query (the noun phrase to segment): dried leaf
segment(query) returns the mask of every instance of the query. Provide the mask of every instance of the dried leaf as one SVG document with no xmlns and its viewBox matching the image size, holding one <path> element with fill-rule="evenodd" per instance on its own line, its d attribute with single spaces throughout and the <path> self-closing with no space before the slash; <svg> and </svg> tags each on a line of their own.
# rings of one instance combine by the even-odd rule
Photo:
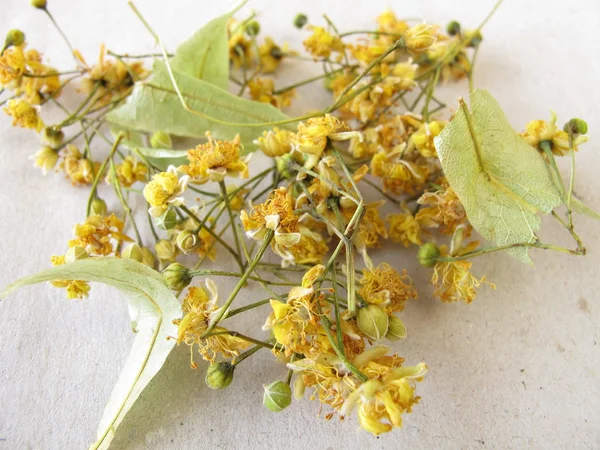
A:
<svg viewBox="0 0 600 450">
<path fill-rule="evenodd" d="M 262 130 L 270 127 L 246 127 L 237 125 L 219 124 L 185 110 L 180 102 L 165 64 L 160 61 L 155 61 L 152 81 L 137 83 L 132 94 L 124 105 L 107 115 L 109 122 L 125 129 L 141 132 L 151 133 L 159 130 L 177 136 L 197 138 L 204 138 L 206 131 L 210 130 L 216 139 L 233 139 L 238 132 L 246 150 L 254 148 L 252 141 L 261 134 Z M 174 71 L 174 78 L 189 107 L 204 114 L 226 122 L 249 124 L 286 120 L 287 116 L 271 105 L 241 98 L 207 82 Z"/>
<path fill-rule="evenodd" d="M 51 268 L 35 275 L 23 278 L 7 287 L 0 297 L 4 297 L 20 287 L 45 281 L 52 281 L 58 279 L 96 281 L 117 288 L 126 295 L 133 328 L 136 334 L 131 351 L 103 413 L 97 433 L 97 441 L 90 446 L 91 449 L 104 449 L 108 448 L 117 428 L 145 387 L 160 369 L 176 343 L 166 338 L 177 335 L 177 328 L 172 321 L 181 317 L 182 313 L 180 305 L 174 295 L 165 285 L 159 273 L 131 259 L 107 258 L 91 258 Z"/>
<path fill-rule="evenodd" d="M 471 94 L 471 112 L 462 104 L 452 121 L 434 141 L 445 175 L 464 206 L 470 223 L 484 237 L 500 246 L 518 243 L 531 243 L 537 239 L 535 234 L 540 225 L 539 212 L 549 213 L 563 201 L 550 175 L 548 167 L 540 154 L 530 146 L 513 130 L 497 102 L 487 91 L 477 90 Z M 508 249 L 509 254 L 523 262 L 531 264 L 526 247 Z"/>
</svg>

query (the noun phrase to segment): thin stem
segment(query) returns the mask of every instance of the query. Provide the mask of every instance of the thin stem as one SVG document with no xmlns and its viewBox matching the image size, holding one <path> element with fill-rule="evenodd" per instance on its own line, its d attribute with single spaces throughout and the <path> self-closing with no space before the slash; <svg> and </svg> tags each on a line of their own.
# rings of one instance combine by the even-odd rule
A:
<svg viewBox="0 0 600 450">
<path fill-rule="evenodd" d="M 218 315 L 214 318 L 202 337 L 204 337 L 214 329 L 214 328 L 224 316 L 229 307 L 241 289 L 244 285 L 258 263 L 263 256 L 271 241 L 274 235 L 274 231 L 269 229 L 260 248 L 255 256 L 248 266 L 245 272 L 238 282 L 220 311 Z"/>
<path fill-rule="evenodd" d="M 119 134 L 114 142 L 110 152 L 108 156 L 101 166 L 96 175 L 92 185 L 90 194 L 88 198 L 86 209 L 86 217 L 90 216 L 92 202 L 96 195 L 97 186 L 102 175 L 108 163 L 112 158 L 117 149 L 118 146 L 124 137 L 124 133 L 119 133 Z"/>
<path fill-rule="evenodd" d="M 112 177 L 113 186 L 118 197 L 127 215 L 130 219 L 132 223 L 138 244 L 141 248 L 143 245 L 142 240 L 137 225 L 133 216 L 133 212 L 123 195 L 117 175 L 115 166 L 112 156 L 110 162 Z"/>
<path fill-rule="evenodd" d="M 236 331 L 226 330 L 220 330 L 213 333 L 209 333 L 203 336 L 203 338 L 214 336 L 225 335 L 229 335 L 233 337 L 237 337 L 246 341 L 262 347 L 272 349 L 273 345 L 267 342 L 261 341 L 248 336 L 243 334 Z"/>
<path fill-rule="evenodd" d="M 235 366 L 239 364 L 244 360 L 263 348 L 265 347 L 258 345 L 251 349 L 241 354 L 240 356 L 236 357 L 232 365 Z"/>
<path fill-rule="evenodd" d="M 197 276 L 218 276 L 239 278 L 245 275 L 237 272 L 202 269 L 194 270 L 189 272 L 190 276 L 194 277 Z M 299 283 L 285 282 L 278 282 L 267 280 L 257 276 L 251 276 L 247 276 L 247 280 L 257 281 L 262 283 L 266 283 L 270 285 L 277 286 L 297 286 Z"/>
<path fill-rule="evenodd" d="M 231 310 L 227 316 L 229 318 L 236 315 L 255 308 L 259 307 L 268 303 L 270 303 L 271 299 L 272 298 L 268 298 L 248 305 L 243 307 L 237 308 L 233 310 Z"/>
<path fill-rule="evenodd" d="M 459 256 L 447 257 L 441 257 L 437 259 L 437 261 L 444 262 L 450 262 L 463 260 L 489 253 L 506 250 L 514 248 L 519 248 L 523 247 L 557 251 L 563 253 L 579 256 L 585 255 L 586 251 L 585 249 L 580 249 L 572 250 L 550 244 L 546 244 L 537 242 L 531 243 L 517 243 L 493 247 L 485 247 Z"/>
<path fill-rule="evenodd" d="M 70 42 L 66 35 L 63 31 L 47 8 L 47 7 L 42 8 L 62 37 L 69 49 L 73 58 L 78 66 L 80 62 L 75 55 L 75 51 L 74 48 Z"/>
<path fill-rule="evenodd" d="M 235 225 L 235 217 L 231 208 L 230 199 L 224 181 L 220 181 L 219 184 L 221 191 L 222 197 L 224 198 L 224 202 L 226 206 L 230 220 L 231 225 L 234 238 L 235 245 L 238 255 L 242 254 L 240 243 L 240 238 L 237 227 Z"/>
<path fill-rule="evenodd" d="M 243 265 L 240 258 L 240 255 L 236 253 L 236 251 L 210 228 L 205 226 L 206 218 L 203 220 L 199 219 L 191 210 L 184 205 L 179 206 L 179 208 L 195 221 L 198 225 L 204 229 L 216 240 L 232 254 L 235 258 L 242 271 L 243 269 Z"/>
</svg>

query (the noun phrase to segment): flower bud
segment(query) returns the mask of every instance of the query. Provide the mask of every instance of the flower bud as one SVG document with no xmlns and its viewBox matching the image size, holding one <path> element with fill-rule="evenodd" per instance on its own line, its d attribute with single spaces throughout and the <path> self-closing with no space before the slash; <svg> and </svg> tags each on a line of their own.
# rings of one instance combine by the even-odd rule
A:
<svg viewBox="0 0 600 450">
<path fill-rule="evenodd" d="M 151 250 L 150 249 L 146 247 L 142 247 L 141 249 L 142 255 L 142 263 L 152 268 L 154 267 L 155 263 L 155 257 Z"/>
<path fill-rule="evenodd" d="M 181 291 L 190 284 L 192 277 L 191 277 L 189 269 L 181 264 L 177 263 L 173 263 L 168 266 L 162 271 L 163 278 L 167 286 L 171 289 L 177 291 Z"/>
<path fill-rule="evenodd" d="M 212 364 L 208 367 L 205 379 L 207 386 L 213 389 L 223 389 L 227 387 L 232 383 L 235 366 L 228 362 L 221 361 L 215 364 Z"/>
<path fill-rule="evenodd" d="M 251 20 L 246 26 L 245 31 L 248 35 L 249 36 L 256 36 L 259 34 L 260 30 L 260 24 L 255 20 Z"/>
<path fill-rule="evenodd" d="M 64 133 L 59 126 L 52 126 L 50 127 L 46 127 L 42 132 L 42 137 L 43 141 L 53 147 L 58 147 L 63 143 L 64 137 Z"/>
<path fill-rule="evenodd" d="M 448 34 L 448 35 L 453 36 L 460 34 L 461 30 L 461 27 L 459 22 L 455 21 L 452 21 L 447 25 L 446 30 Z"/>
<path fill-rule="evenodd" d="M 475 48 L 479 46 L 479 44 L 483 41 L 483 37 L 480 31 L 478 30 L 469 30 L 465 32 L 465 37 L 468 41 L 468 46 L 471 47 Z"/>
<path fill-rule="evenodd" d="M 402 321 L 398 318 L 396 316 L 392 315 L 389 319 L 388 331 L 385 337 L 390 340 L 394 341 L 399 339 L 403 339 L 407 337 L 407 331 L 405 326 Z"/>
<path fill-rule="evenodd" d="M 429 242 L 431 243 L 426 243 L 419 248 L 417 256 L 417 259 L 422 266 L 427 267 L 433 267 L 436 263 L 440 255 L 440 251 L 436 244 Z"/>
<path fill-rule="evenodd" d="M 418 54 L 425 52 L 429 47 L 435 43 L 436 39 L 433 28 L 432 26 L 425 24 L 420 24 L 408 29 L 404 34 L 402 38 L 404 41 L 405 46 L 409 53 Z"/>
<path fill-rule="evenodd" d="M 138 262 L 142 262 L 143 258 L 142 250 L 140 246 L 136 243 L 131 243 L 124 248 L 121 253 L 121 258 L 132 259 Z"/>
<path fill-rule="evenodd" d="M 46 9 L 47 5 L 47 0 L 30 0 L 30 4 L 34 7 L 38 9 Z"/>
<path fill-rule="evenodd" d="M 17 46 L 22 45 L 25 41 L 25 34 L 21 30 L 15 29 L 11 29 L 7 34 L 5 40 L 4 49 L 3 47 L 2 53 L 8 48 L 12 46 Z"/>
<path fill-rule="evenodd" d="M 357 315 L 357 324 L 360 330 L 369 338 L 375 341 L 382 339 L 387 334 L 389 321 L 387 314 L 378 307 L 374 305 L 369 305 L 358 310 Z"/>
<path fill-rule="evenodd" d="M 168 240 L 161 240 L 155 244 L 155 248 L 156 254 L 160 261 L 174 261 L 177 254 L 177 248 L 173 242 Z"/>
<path fill-rule="evenodd" d="M 155 222 L 158 227 L 163 230 L 167 230 L 171 229 L 176 225 L 177 221 L 177 217 L 175 211 L 171 209 L 167 209 L 167 211 L 160 216 L 155 218 Z"/>
<path fill-rule="evenodd" d="M 274 412 L 280 412 L 291 404 L 292 398 L 292 392 L 290 386 L 284 382 L 279 380 L 264 386 L 264 390 L 263 403 L 266 408 Z"/>
<path fill-rule="evenodd" d="M 563 130 L 568 133 L 570 132 L 574 135 L 586 134 L 588 130 L 588 126 L 586 122 L 579 118 L 573 118 L 565 124 Z"/>
<path fill-rule="evenodd" d="M 298 13 L 295 17 L 293 23 L 296 28 L 301 29 L 307 24 L 308 20 L 307 16 L 301 13 Z"/>
<path fill-rule="evenodd" d="M 95 198 L 92 200 L 91 207 L 91 212 L 96 215 L 105 215 L 107 211 L 107 207 L 106 203 L 103 199 L 99 198 Z"/>
<path fill-rule="evenodd" d="M 83 247 L 79 246 L 74 246 L 69 249 L 65 254 L 65 263 L 71 263 L 77 260 L 80 260 L 88 258 L 89 256 L 85 249 Z"/>
<path fill-rule="evenodd" d="M 287 154 L 276 158 L 276 168 L 279 173 L 285 178 L 291 178 L 295 176 L 293 166 L 294 160 L 291 154 Z"/>
<path fill-rule="evenodd" d="M 152 148 L 156 148 L 171 149 L 172 147 L 172 141 L 170 135 L 164 132 L 160 131 L 155 131 L 150 138 L 150 144 Z"/>
<path fill-rule="evenodd" d="M 197 235 L 191 231 L 187 230 L 183 230 L 176 238 L 176 243 L 179 248 L 186 254 L 191 251 L 198 247 L 200 243 L 200 241 Z"/>
</svg>

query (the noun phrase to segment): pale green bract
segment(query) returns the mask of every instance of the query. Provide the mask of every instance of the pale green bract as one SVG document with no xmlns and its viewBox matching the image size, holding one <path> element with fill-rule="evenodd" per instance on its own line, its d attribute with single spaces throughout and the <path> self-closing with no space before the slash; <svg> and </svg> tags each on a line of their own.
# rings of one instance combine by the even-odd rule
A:
<svg viewBox="0 0 600 450">
<path fill-rule="evenodd" d="M 140 132 L 151 133 L 159 130 L 177 136 L 196 138 L 205 138 L 206 131 L 211 131 L 214 138 L 229 140 L 240 134 L 241 141 L 247 150 L 254 148 L 252 141 L 257 138 L 266 127 L 248 127 L 236 125 L 220 124 L 185 110 L 177 94 L 165 64 L 161 61 L 154 61 L 152 81 L 146 82 L 138 82 L 124 105 L 107 115 L 108 121 L 122 128 Z M 286 115 L 271 105 L 241 98 L 205 81 L 174 71 L 173 75 L 185 101 L 191 109 L 226 122 L 247 124 L 275 122 L 289 119 Z"/>
<path fill-rule="evenodd" d="M 117 428 L 143 390 L 160 369 L 176 343 L 167 337 L 177 335 L 177 328 L 172 321 L 181 318 L 182 311 L 179 303 L 171 291 L 166 287 L 160 274 L 148 267 L 130 259 L 112 258 L 91 258 L 51 268 L 35 275 L 23 278 L 10 285 L 0 294 L 2 298 L 22 286 L 58 279 L 96 281 L 117 288 L 127 296 L 128 308 L 133 328 L 136 334 L 131 351 L 103 413 L 97 433 L 97 439 L 89 449 L 105 449 L 109 447 Z"/>
<path fill-rule="evenodd" d="M 463 103 L 451 122 L 434 141 L 444 173 L 449 183 L 463 204 L 470 223 L 483 237 L 501 246 L 523 243 L 534 243 L 537 239 L 536 234 L 541 222 L 537 212 L 549 213 L 562 203 L 561 195 L 551 177 L 548 167 L 540 154 L 530 146 L 513 130 L 496 100 L 486 90 L 476 90 L 471 95 L 471 113 Z M 532 264 L 525 247 L 516 247 L 507 250 L 510 255 L 525 263 Z"/>
<path fill-rule="evenodd" d="M 571 199 L 571 206 L 572 210 L 580 214 L 587 216 L 596 220 L 600 220 L 600 214 L 595 211 L 586 205 L 579 199 L 573 196 Z"/>
</svg>

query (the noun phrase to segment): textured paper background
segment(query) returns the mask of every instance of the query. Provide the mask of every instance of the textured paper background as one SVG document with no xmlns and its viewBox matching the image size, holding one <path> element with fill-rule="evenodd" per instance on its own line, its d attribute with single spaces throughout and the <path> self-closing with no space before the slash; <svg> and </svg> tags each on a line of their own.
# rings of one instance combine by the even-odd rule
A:
<svg viewBox="0 0 600 450">
<path fill-rule="evenodd" d="M 600 224 L 579 216 L 576 224 L 589 250 L 585 259 L 533 251 L 536 268 L 529 268 L 501 254 L 479 258 L 475 270 L 497 283 L 497 291 L 483 288 L 474 305 L 444 305 L 430 297 L 429 271 L 414 265 L 414 252 L 396 250 L 378 255 L 408 268 L 421 292 L 420 301 L 409 304 L 404 316 L 410 338 L 394 347 L 412 363 L 427 361 L 431 371 L 419 388 L 422 401 L 406 419 L 404 429 L 376 438 L 357 430 L 355 416 L 343 422 L 318 419 L 318 404 L 307 399 L 276 415 L 262 408 L 262 384 L 284 376 L 284 370 L 264 351 L 239 367 L 234 383 L 225 391 L 213 392 L 204 386 L 203 371 L 189 369 L 186 349 L 176 350 L 120 429 L 113 448 L 328 449 L 381 448 L 446 449 L 600 448 L 600 366 L 598 280 L 600 261 Z M 60 291 L 41 285 L 23 290 L 0 303 L 0 449 L 81 449 L 93 440 L 99 419 L 132 341 L 125 305 L 115 291 L 96 286 L 88 301 L 66 301 Z M 476 85 L 487 88 L 498 98 L 515 128 L 520 129 L 531 119 L 548 118 L 548 108 L 556 109 L 561 123 L 576 115 L 587 119 L 591 140 L 578 155 L 576 191 L 593 208 L 600 211 L 599 88 L 600 8 L 598 0 L 508 1 L 487 26 L 478 61 Z M 8 117 L 0 119 L 0 259 L 0 286 L 48 266 L 50 255 L 64 252 L 73 224 L 83 219 L 86 189 L 71 189 L 58 173 L 42 177 L 27 158 L 39 145 L 34 134 L 10 127 Z M 455 18 L 467 26 L 476 26 L 492 7 L 492 1 L 301 1 L 253 1 L 265 33 L 298 49 L 305 34 L 290 27 L 297 11 L 309 12 L 314 23 L 322 23 L 319 14 L 328 13 L 343 30 L 371 28 L 375 16 L 391 5 L 403 17 L 423 17 L 443 23 Z M 51 10 L 89 63 L 95 60 L 101 42 L 117 52 L 151 51 L 153 41 L 122 0 L 84 1 L 50 0 Z M 228 2 L 184 1 L 139 1 L 138 5 L 171 49 L 210 18 L 227 10 Z M 31 46 L 44 52 L 57 68 L 70 67 L 69 54 L 43 14 L 30 8 L 25 0 L 2 0 L 0 33 L 17 26 L 26 32 Z M 293 113 L 327 100 L 319 85 L 301 89 Z M 292 82 L 310 73 L 310 63 L 287 63 L 281 77 Z M 548 222 L 542 237 L 570 245 L 563 230 Z M 465 84 L 444 89 L 447 100 L 466 93 Z M 221 292 L 227 292 L 228 284 L 219 279 Z"/>
</svg>

